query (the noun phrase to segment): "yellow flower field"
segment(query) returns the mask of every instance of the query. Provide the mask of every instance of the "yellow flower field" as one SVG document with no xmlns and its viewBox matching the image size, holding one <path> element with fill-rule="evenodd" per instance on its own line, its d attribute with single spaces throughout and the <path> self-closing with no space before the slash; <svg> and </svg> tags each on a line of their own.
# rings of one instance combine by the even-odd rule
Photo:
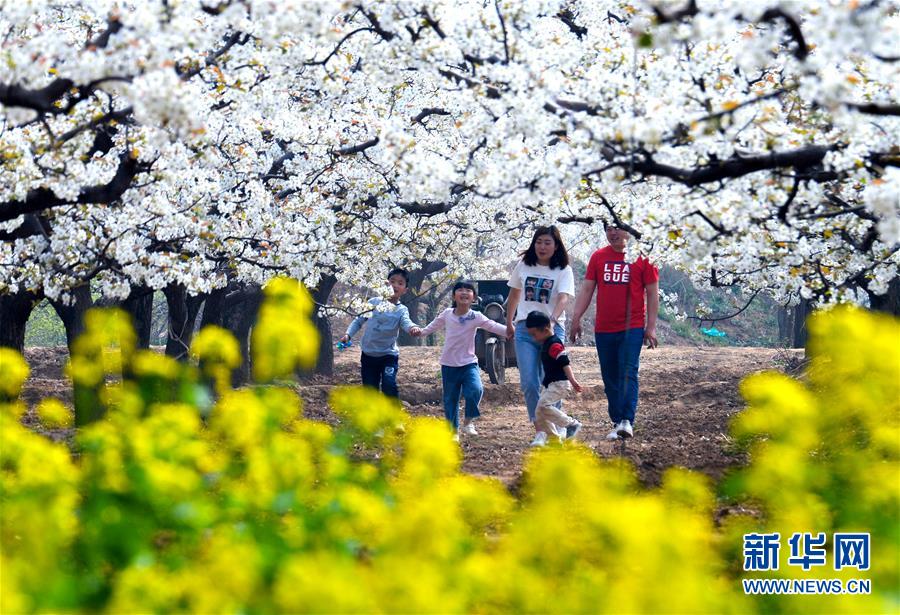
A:
<svg viewBox="0 0 900 615">
<path fill-rule="evenodd" d="M 17 420 L 24 406 L 16 400 L 29 368 L 17 354 L 0 349 L 0 547 L 0 612 L 236 612 L 616 612 L 639 613 L 897 612 L 900 607 L 900 373 L 900 324 L 889 317 L 843 308 L 815 316 L 810 324 L 812 361 L 804 383 L 775 373 L 752 376 L 742 386 L 749 406 L 733 424 L 733 433 L 752 449 L 752 463 L 717 487 L 702 475 L 672 468 L 658 490 L 641 489 L 630 466 L 600 461 L 585 446 L 553 446 L 529 456 L 521 496 L 513 498 L 499 481 L 468 476 L 460 471 L 460 451 L 443 421 L 408 417 L 396 403 L 360 387 L 337 389 L 329 402 L 342 421 L 337 429 L 303 418 L 302 402 L 284 381 L 315 358 L 317 344 L 308 293 L 293 281 L 270 283 L 254 336 L 254 386 L 233 391 L 227 377 L 239 360 L 236 343 L 223 329 L 200 332 L 192 349 L 198 367 L 134 349 L 134 335 L 117 312 L 94 312 L 71 360 L 78 429 L 74 452 L 26 429 Z M 782 564 L 778 572 L 743 572 L 742 536 L 751 532 L 826 532 L 870 532 L 873 563 L 868 571 L 796 568 Z M 740 580 L 745 577 L 870 578 L 872 590 L 868 595 L 745 596 Z M 713 513 L 723 499 L 747 502 L 758 516 L 732 516 L 718 526 Z M 58 402 L 44 401 L 38 412 L 54 425 L 67 421 Z"/>
</svg>

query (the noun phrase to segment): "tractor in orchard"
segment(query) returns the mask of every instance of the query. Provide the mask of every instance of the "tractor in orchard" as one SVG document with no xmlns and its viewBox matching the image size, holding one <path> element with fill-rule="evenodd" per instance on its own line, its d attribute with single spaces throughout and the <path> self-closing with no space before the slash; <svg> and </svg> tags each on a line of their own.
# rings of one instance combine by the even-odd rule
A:
<svg viewBox="0 0 900 615">
<path fill-rule="evenodd" d="M 475 343 L 475 350 L 478 361 L 479 367 L 485 371 L 493 384 L 505 384 L 505 368 L 510 367 L 517 367 L 514 340 L 507 340 L 497 336 L 483 329 L 477 329 Z M 506 321 L 506 307 L 509 291 L 506 280 L 481 280 L 476 281 L 478 301 L 473 308 L 485 314 L 488 318 L 505 325 Z"/>
</svg>

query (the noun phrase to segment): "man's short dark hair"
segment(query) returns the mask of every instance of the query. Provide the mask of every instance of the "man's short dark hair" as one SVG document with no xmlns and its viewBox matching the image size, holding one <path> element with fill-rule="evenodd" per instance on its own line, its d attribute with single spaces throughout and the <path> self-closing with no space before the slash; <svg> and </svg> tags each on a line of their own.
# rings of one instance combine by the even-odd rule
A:
<svg viewBox="0 0 900 615">
<path fill-rule="evenodd" d="M 528 314 L 525 321 L 526 328 L 534 328 L 541 329 L 549 327 L 550 323 L 550 318 L 543 312 L 535 310 Z"/>
<path fill-rule="evenodd" d="M 603 219 L 604 232 L 611 228 L 621 230 L 627 232 L 631 236 L 635 238 L 639 238 L 635 233 L 634 229 L 629 226 L 623 222 L 609 221 Z"/>
<path fill-rule="evenodd" d="M 387 279 L 389 279 L 395 275 L 401 275 L 404 279 L 407 286 L 409 285 L 409 275 L 408 271 L 402 268 L 393 268 L 388 274 Z"/>
</svg>

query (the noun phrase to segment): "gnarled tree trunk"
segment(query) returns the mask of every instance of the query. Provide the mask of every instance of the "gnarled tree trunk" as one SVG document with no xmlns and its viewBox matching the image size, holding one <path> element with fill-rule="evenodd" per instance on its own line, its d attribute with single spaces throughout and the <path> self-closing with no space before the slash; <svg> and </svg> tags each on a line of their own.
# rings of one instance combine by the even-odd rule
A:
<svg viewBox="0 0 900 615">
<path fill-rule="evenodd" d="M 332 342 L 332 329 L 330 320 L 327 316 L 319 314 L 318 306 L 327 305 L 337 280 L 333 274 L 322 275 L 316 288 L 312 289 L 312 293 L 316 306 L 313 319 L 320 336 L 320 342 L 317 362 L 315 373 L 327 376 L 332 376 L 334 372 L 334 348 Z"/>
<path fill-rule="evenodd" d="M 89 285 L 86 284 L 70 291 L 70 299 L 68 303 L 58 300 L 50 300 L 51 304 L 64 324 L 68 347 L 71 352 L 74 342 L 83 332 L 85 327 L 84 316 L 87 310 L 94 306 Z"/>
<path fill-rule="evenodd" d="M 196 319 L 205 298 L 204 295 L 190 296 L 182 285 L 169 285 L 164 289 L 169 313 L 168 320 L 168 336 L 165 354 L 179 360 L 185 360 L 188 356 L 189 350 L 195 327 Z"/>
<path fill-rule="evenodd" d="M 420 321 L 420 307 L 424 298 L 421 294 L 421 287 L 428 276 L 445 268 L 447 263 L 439 261 L 424 261 L 419 269 L 410 271 L 409 278 L 408 292 L 401 298 L 401 302 L 408 308 L 411 319 L 421 326 L 427 325 L 430 320 Z M 398 339 L 399 346 L 419 346 L 425 344 L 425 338 L 416 338 L 401 330 Z"/>
<path fill-rule="evenodd" d="M 227 295 L 231 287 L 227 286 L 212 291 L 207 297 L 203 308 L 200 326 L 201 329 L 208 325 L 223 326 L 224 315 L 223 310 Z"/>
<path fill-rule="evenodd" d="M 232 385 L 237 387 L 249 382 L 251 373 L 250 334 L 252 327 L 256 320 L 263 296 L 261 288 L 257 285 L 229 285 L 229 291 L 221 302 L 221 326 L 231 331 L 239 342 L 242 358 L 242 365 L 232 373 Z"/>
<path fill-rule="evenodd" d="M 900 277 L 894 277 L 889 284 L 888 291 L 882 295 L 875 295 L 870 293 L 870 303 L 872 310 L 884 312 L 891 314 L 895 316 L 900 316 Z"/>
<path fill-rule="evenodd" d="M 808 334 L 806 321 L 811 311 L 811 302 L 806 299 L 801 299 L 799 304 L 793 307 L 792 338 L 792 348 L 805 348 L 808 340 Z"/>
<path fill-rule="evenodd" d="M 25 291 L 16 293 L 0 295 L 0 347 L 10 347 L 23 354 L 24 350 L 26 324 L 33 310 L 42 298 L 41 294 Z"/>
<path fill-rule="evenodd" d="M 778 306 L 776 315 L 778 328 L 778 339 L 780 344 L 786 346 L 792 345 L 793 336 L 792 317 L 793 310 L 794 309 L 782 306 Z"/>
<path fill-rule="evenodd" d="M 129 313 L 136 331 L 138 348 L 147 349 L 150 344 L 153 310 L 153 297 L 154 293 L 153 289 L 143 286 L 134 286 L 128 297 L 121 304 L 122 309 Z"/>
</svg>

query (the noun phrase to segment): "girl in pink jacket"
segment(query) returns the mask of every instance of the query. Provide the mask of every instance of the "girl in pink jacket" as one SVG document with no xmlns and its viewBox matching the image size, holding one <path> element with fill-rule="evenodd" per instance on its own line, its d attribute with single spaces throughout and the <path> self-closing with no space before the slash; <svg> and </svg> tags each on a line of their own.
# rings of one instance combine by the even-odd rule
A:
<svg viewBox="0 0 900 615">
<path fill-rule="evenodd" d="M 482 328 L 506 339 L 507 331 L 505 326 L 490 319 L 480 312 L 470 310 L 476 298 L 474 285 L 461 280 L 453 286 L 453 306 L 440 313 L 434 320 L 421 330 L 420 335 L 427 335 L 441 328 L 445 329 L 445 339 L 441 357 L 443 396 L 443 401 L 446 419 L 452 424 L 455 433 L 454 440 L 459 441 L 459 408 L 460 394 L 466 400 L 465 419 L 462 431 L 468 435 L 478 435 L 473 421 L 480 415 L 479 404 L 483 394 L 483 388 L 475 351 L 475 329 Z"/>
</svg>

